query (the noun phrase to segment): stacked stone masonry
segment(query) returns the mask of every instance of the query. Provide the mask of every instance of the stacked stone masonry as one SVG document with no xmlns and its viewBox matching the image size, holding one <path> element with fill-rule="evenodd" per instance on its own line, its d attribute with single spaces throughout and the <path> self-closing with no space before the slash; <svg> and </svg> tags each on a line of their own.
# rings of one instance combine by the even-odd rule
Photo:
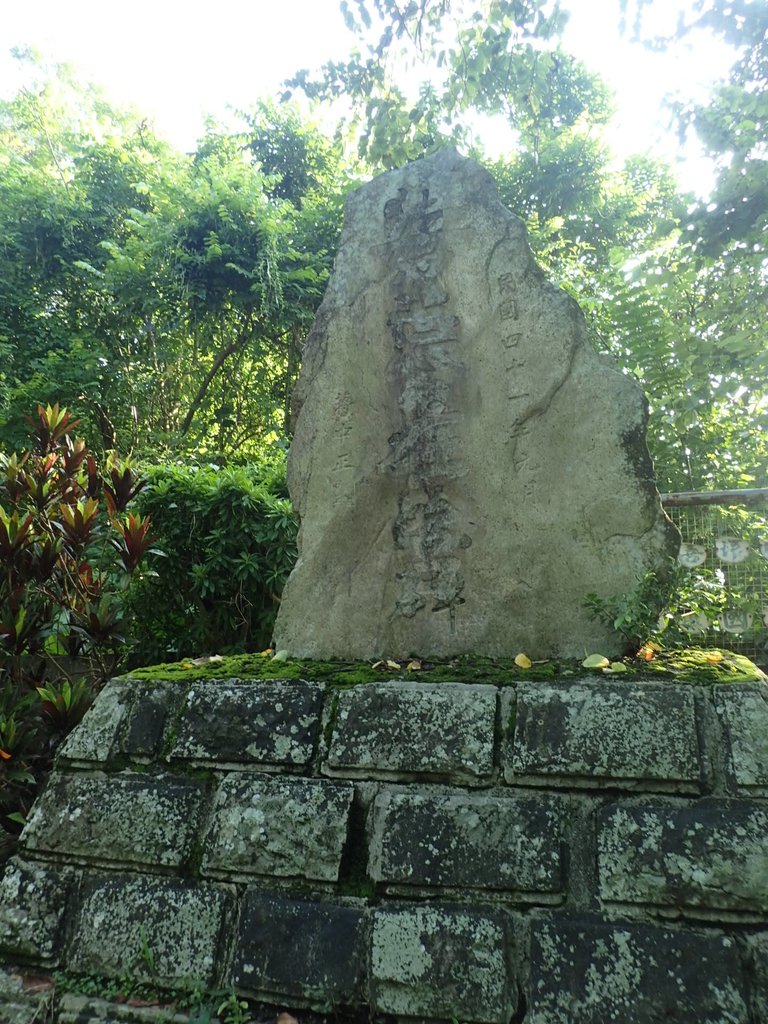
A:
<svg viewBox="0 0 768 1024">
<path fill-rule="evenodd" d="M 89 975 L 149 977 L 155 984 L 176 987 L 191 982 L 228 988 L 275 1006 L 363 1011 L 373 1015 L 500 1024 L 639 1024 L 667 1020 L 715 1024 L 766 1024 L 768 1012 L 768 687 L 760 683 L 706 687 L 652 682 L 623 683 L 605 678 L 566 684 L 518 682 L 500 686 L 391 680 L 347 689 L 309 682 L 207 681 L 190 684 L 113 680 L 65 745 L 0 882 L 0 952 L 7 965 L 28 971 L 57 967 Z M 26 1024 L 21 998 L 6 976 L 0 987 L 0 1019 Z M 72 996 L 57 1021 L 90 1021 L 88 1007 L 73 1011 Z"/>
</svg>

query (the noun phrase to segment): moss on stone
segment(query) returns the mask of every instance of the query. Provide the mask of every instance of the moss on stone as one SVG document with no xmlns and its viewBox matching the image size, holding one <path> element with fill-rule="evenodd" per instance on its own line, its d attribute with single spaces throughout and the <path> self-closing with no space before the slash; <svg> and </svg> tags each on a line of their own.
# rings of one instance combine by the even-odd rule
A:
<svg viewBox="0 0 768 1024">
<path fill-rule="evenodd" d="M 720 649 L 689 648 L 664 652 L 658 657 L 643 665 L 643 670 L 678 681 L 714 685 L 732 683 L 767 682 L 766 675 L 746 656 Z M 719 654 L 722 660 L 716 660 Z"/>
<path fill-rule="evenodd" d="M 579 678 L 602 678 L 602 670 L 585 669 L 579 661 L 547 661 L 533 664 L 529 669 L 520 668 L 510 659 L 464 656 L 441 661 L 422 660 L 420 670 L 408 670 L 409 658 L 398 662 L 398 669 L 374 667 L 374 663 L 341 661 L 275 660 L 270 655 L 244 654 L 198 663 L 189 660 L 135 669 L 123 679 L 190 683 L 202 680 L 248 679 L 261 680 L 304 680 L 327 683 L 343 688 L 395 678 L 406 678 L 428 682 L 469 682 L 510 685 L 520 681 L 566 681 Z M 724 650 L 689 648 L 682 650 L 659 651 L 650 663 L 640 658 L 625 658 L 626 672 L 616 677 L 624 681 L 648 679 L 710 685 L 737 682 L 768 682 L 766 675 L 747 657 Z"/>
</svg>

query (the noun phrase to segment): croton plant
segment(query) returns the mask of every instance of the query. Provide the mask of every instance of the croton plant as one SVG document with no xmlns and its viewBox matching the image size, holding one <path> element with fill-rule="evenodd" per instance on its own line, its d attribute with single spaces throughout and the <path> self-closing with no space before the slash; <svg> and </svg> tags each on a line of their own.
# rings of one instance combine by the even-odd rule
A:
<svg viewBox="0 0 768 1024">
<path fill-rule="evenodd" d="M 114 667 L 121 648 L 122 592 L 152 545 L 149 518 L 130 513 L 129 504 L 144 485 L 127 461 L 110 452 L 100 467 L 84 441 L 72 437 L 79 422 L 59 405 L 39 407 L 32 419 L 30 450 L 9 455 L 0 453 L 0 854 L 11 845 L 59 742 L 75 726 Z"/>
</svg>

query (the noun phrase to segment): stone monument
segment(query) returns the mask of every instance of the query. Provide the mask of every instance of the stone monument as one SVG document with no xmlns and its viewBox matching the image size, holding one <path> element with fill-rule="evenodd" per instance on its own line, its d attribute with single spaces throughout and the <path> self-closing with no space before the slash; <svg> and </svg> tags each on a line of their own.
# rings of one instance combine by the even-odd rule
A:
<svg viewBox="0 0 768 1024">
<path fill-rule="evenodd" d="M 284 593 L 275 631 L 277 646 L 302 657 L 449 656 L 459 654 L 547 657 L 620 653 L 620 638 L 588 617 L 583 600 L 590 591 L 606 597 L 634 589 L 645 571 L 664 567 L 678 545 L 678 534 L 662 510 L 645 441 L 647 405 L 638 384 L 592 348 L 583 316 L 573 299 L 546 281 L 527 244 L 524 225 L 501 205 L 489 173 L 447 148 L 364 185 L 349 198 L 335 270 L 306 345 L 294 409 L 296 429 L 287 472 L 290 492 L 300 518 L 299 557 Z"/>
</svg>

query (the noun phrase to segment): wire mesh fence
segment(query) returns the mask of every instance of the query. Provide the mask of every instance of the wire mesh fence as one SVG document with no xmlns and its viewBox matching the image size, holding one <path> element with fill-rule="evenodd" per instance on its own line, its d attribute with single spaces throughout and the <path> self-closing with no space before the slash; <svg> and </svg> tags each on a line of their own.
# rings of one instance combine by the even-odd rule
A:
<svg viewBox="0 0 768 1024">
<path fill-rule="evenodd" d="M 683 600 L 677 624 L 699 644 L 725 647 L 748 656 L 761 665 L 768 663 L 768 488 L 738 491 L 688 492 L 662 495 L 662 502 L 666 512 L 681 532 L 682 542 L 678 561 L 683 570 L 685 592 L 692 594 L 688 611 Z"/>
</svg>

